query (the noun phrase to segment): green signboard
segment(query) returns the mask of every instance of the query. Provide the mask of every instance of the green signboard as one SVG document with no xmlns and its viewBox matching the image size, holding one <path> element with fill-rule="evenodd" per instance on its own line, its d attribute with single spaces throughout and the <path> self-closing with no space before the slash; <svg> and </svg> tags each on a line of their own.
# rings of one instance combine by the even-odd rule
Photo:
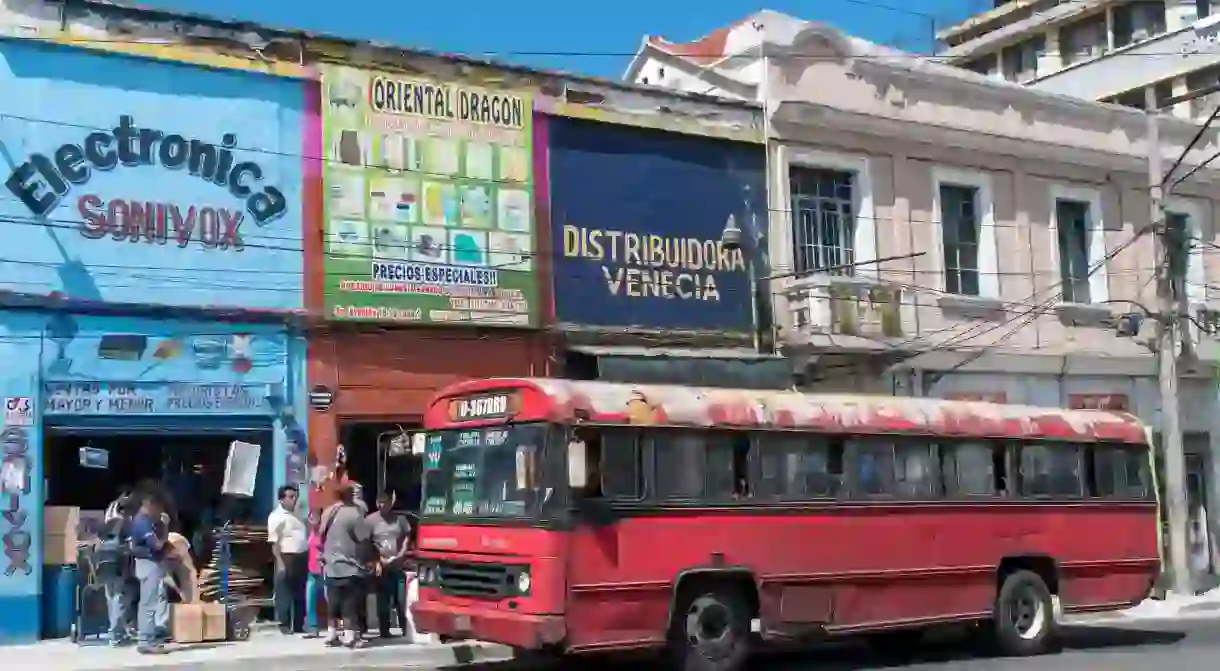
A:
<svg viewBox="0 0 1220 671">
<path fill-rule="evenodd" d="M 532 194 L 532 99 L 527 95 L 340 67 L 323 69 L 323 115 L 325 218 L 325 309 L 333 320 L 492 326 L 537 326 L 539 321 Z"/>
</svg>

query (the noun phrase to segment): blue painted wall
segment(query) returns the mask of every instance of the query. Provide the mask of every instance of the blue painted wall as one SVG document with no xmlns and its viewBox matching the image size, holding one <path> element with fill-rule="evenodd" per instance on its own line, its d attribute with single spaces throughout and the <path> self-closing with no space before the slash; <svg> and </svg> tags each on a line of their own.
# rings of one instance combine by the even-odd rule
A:
<svg viewBox="0 0 1220 671">
<path fill-rule="evenodd" d="M 38 639 L 40 623 L 39 597 L 41 576 L 41 557 L 43 481 L 39 398 L 42 318 L 38 315 L 0 312 L 0 358 L 5 372 L 0 377 L 0 388 L 6 404 L 3 446 L 3 460 L 0 464 L 0 538 L 3 542 L 4 556 L 0 572 L 0 643 L 30 642 Z M 8 399 L 26 399 L 29 412 L 23 416 L 7 409 Z"/>
<path fill-rule="evenodd" d="M 564 118 L 549 119 L 549 183 L 552 239 L 556 257 L 554 270 L 556 321 L 582 326 L 749 333 L 753 322 L 749 282 L 743 253 L 722 252 L 718 244 L 729 215 L 733 215 L 740 227 L 765 229 L 764 154 L 761 146 Z M 761 277 L 766 272 L 757 251 L 763 249 L 761 242 L 742 251 L 755 257 Z"/>
<path fill-rule="evenodd" d="M 183 421 L 216 427 L 266 426 L 272 430 L 272 443 L 264 446 L 254 509 L 260 517 L 270 511 L 278 484 L 305 482 L 305 437 L 296 420 L 305 416 L 304 338 L 275 325 L 0 311 L 0 356 L 4 373 L 0 378 L 0 403 L 4 404 L 3 460 L 0 464 L 0 532 L 6 552 L 0 563 L 0 644 L 34 641 L 38 636 L 42 525 L 44 426 L 113 425 L 118 433 L 125 425 Z"/>
<path fill-rule="evenodd" d="M 0 227 L 6 243 L 0 253 L 0 288 L 31 293 L 60 292 L 82 300 L 186 305 L 234 305 L 270 309 L 301 308 L 303 270 L 301 204 L 305 90 L 302 82 L 100 54 L 83 50 L 21 41 L 0 43 L 0 177 L 5 186 L 0 199 Z"/>
<path fill-rule="evenodd" d="M 0 45 L 0 235 L 0 292 L 62 296 L 89 303 L 251 308 L 277 311 L 303 308 L 302 196 L 305 89 L 303 82 L 122 57 L 16 40 Z M 42 532 L 44 425 L 84 422 L 207 422 L 223 428 L 236 415 L 261 417 L 273 430 L 273 442 L 261 455 L 271 463 L 258 485 L 264 511 L 271 507 L 275 485 L 305 479 L 305 340 L 283 325 L 193 321 L 183 319 L 0 310 L 0 402 L 5 403 L 3 453 L 0 463 L 0 534 L 6 551 L 0 559 L 0 645 L 38 639 Z"/>
</svg>

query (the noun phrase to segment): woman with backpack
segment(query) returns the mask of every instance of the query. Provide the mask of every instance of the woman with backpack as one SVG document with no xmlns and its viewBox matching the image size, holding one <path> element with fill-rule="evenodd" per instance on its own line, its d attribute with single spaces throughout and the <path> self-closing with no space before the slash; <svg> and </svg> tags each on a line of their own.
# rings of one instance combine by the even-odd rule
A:
<svg viewBox="0 0 1220 671">
<path fill-rule="evenodd" d="M 113 647 L 120 647 L 131 643 L 136 621 L 135 609 L 131 607 L 136 598 L 137 591 L 132 570 L 132 559 L 130 551 L 130 525 L 132 517 L 138 506 L 130 491 L 126 491 L 108 507 L 101 536 L 101 541 L 93 557 L 93 565 L 104 587 L 109 623 L 109 644 Z"/>
</svg>

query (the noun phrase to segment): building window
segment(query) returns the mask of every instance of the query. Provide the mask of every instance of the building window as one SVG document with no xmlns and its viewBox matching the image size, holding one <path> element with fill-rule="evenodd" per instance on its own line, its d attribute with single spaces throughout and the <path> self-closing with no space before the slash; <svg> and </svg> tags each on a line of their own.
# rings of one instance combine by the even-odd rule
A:
<svg viewBox="0 0 1220 671">
<path fill-rule="evenodd" d="M 1090 303 L 1092 298 L 1090 288 L 1090 246 L 1091 240 L 1090 203 L 1058 198 L 1055 202 L 1055 211 L 1061 284 L 1064 302 L 1073 303 Z"/>
<path fill-rule="evenodd" d="M 1003 73 L 1006 80 L 1017 82 L 1025 82 L 1036 78 L 1039 59 L 1045 54 L 1045 38 L 1040 36 L 1006 48 L 1002 51 Z"/>
<path fill-rule="evenodd" d="M 1107 25 L 1105 15 L 1103 14 L 1060 29 L 1060 50 L 1064 65 L 1068 65 L 1100 56 L 1109 50 Z"/>
<path fill-rule="evenodd" d="M 1209 66 L 1186 75 L 1186 82 L 1188 93 L 1192 94 L 1216 86 L 1220 83 L 1220 66 Z M 1195 118 L 1206 117 L 1220 102 L 1220 92 L 1212 92 L 1207 94 L 1198 96 L 1190 101 L 1190 115 Z"/>
<path fill-rule="evenodd" d="M 1207 301 L 1207 282 L 1203 256 L 1200 209 L 1194 202 L 1176 197 L 1169 202 L 1166 213 L 1167 242 L 1173 242 L 1169 256 L 1171 277 L 1179 278 L 1174 288 L 1178 296 L 1185 296 L 1190 303 L 1202 303 Z"/>
<path fill-rule="evenodd" d="M 1113 10 L 1113 29 L 1115 46 L 1120 48 L 1133 43 L 1145 40 L 1165 32 L 1166 28 L 1165 12 L 1165 3 L 1161 0 L 1141 0 L 1129 4 L 1117 6 Z"/>
<path fill-rule="evenodd" d="M 855 262 L 854 240 L 856 231 L 856 174 L 850 171 L 794 166 L 790 167 L 790 185 L 793 217 L 794 271 L 800 273 L 824 272 L 843 275 L 853 275 L 851 264 Z"/>
<path fill-rule="evenodd" d="M 945 290 L 951 294 L 979 295 L 979 230 L 978 191 L 976 187 L 951 184 L 940 184 L 939 189 L 940 212 L 945 275 Z"/>
<path fill-rule="evenodd" d="M 1211 8 L 1213 0 L 1195 0 L 1196 14 L 1198 19 L 1206 18 L 1211 15 Z"/>
<path fill-rule="evenodd" d="M 1154 85 L 1154 99 L 1158 109 L 1162 109 L 1168 106 L 1168 101 L 1174 97 L 1172 80 L 1160 81 Z"/>
<path fill-rule="evenodd" d="M 1142 110 L 1146 109 L 1145 93 L 1143 89 L 1135 89 L 1137 90 L 1128 91 L 1105 101 L 1132 108 Z"/>
<path fill-rule="evenodd" d="M 982 57 L 964 64 L 963 67 L 978 74 L 989 76 L 995 75 L 998 69 L 998 57 L 994 54 L 989 54 Z"/>
<path fill-rule="evenodd" d="M 1102 101 L 1142 110 L 1146 109 L 1145 88 L 1138 88 Z M 1157 110 L 1162 110 L 1168 106 L 1168 102 L 1173 96 L 1173 80 L 1160 81 L 1154 85 L 1154 98 Z"/>
</svg>

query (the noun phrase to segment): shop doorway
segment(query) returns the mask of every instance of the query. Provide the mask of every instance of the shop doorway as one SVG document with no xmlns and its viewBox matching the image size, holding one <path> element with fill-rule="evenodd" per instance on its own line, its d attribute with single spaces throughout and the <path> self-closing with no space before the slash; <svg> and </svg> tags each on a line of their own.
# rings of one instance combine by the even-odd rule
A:
<svg viewBox="0 0 1220 671">
<path fill-rule="evenodd" d="M 135 487 L 157 494 L 167 503 L 172 520 L 171 528 L 191 541 L 193 553 L 209 545 L 204 538 L 221 519 L 243 522 L 264 523 L 266 514 L 263 499 L 272 500 L 272 431 L 244 430 L 197 433 L 170 431 L 137 431 L 60 428 L 47 429 L 44 451 L 46 505 L 79 507 L 86 518 L 99 516 L 122 489 Z M 255 497 L 247 501 L 222 501 L 221 492 L 229 446 L 235 440 L 261 445 Z"/>
<path fill-rule="evenodd" d="M 417 513 L 420 505 L 422 460 L 410 452 L 411 436 L 423 428 L 417 423 L 353 422 L 340 425 L 340 441 L 345 449 L 348 478 L 361 484 L 366 502 L 371 510 L 375 506 L 378 493 L 384 491 L 394 495 L 395 509 L 408 513 Z"/>
</svg>

